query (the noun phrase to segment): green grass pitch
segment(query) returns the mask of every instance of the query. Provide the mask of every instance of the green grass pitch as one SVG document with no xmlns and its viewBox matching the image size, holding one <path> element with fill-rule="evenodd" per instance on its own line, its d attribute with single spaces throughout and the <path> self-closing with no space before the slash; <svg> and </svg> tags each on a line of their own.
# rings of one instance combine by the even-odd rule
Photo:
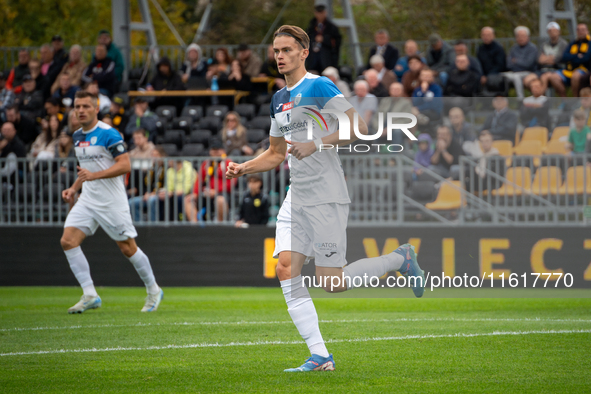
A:
<svg viewBox="0 0 591 394">
<path fill-rule="evenodd" d="M 158 311 L 150 314 L 140 313 L 145 294 L 142 288 L 98 288 L 104 307 L 78 315 L 67 315 L 66 310 L 78 300 L 81 291 L 77 288 L 39 287 L 0 287 L 0 393 L 57 393 L 204 392 L 269 393 L 273 392 L 448 393 L 591 393 L 591 298 L 432 298 L 428 291 L 423 299 L 403 298 L 316 298 L 315 303 L 328 349 L 335 357 L 337 371 L 300 374 L 283 373 L 283 369 L 300 365 L 309 354 L 289 316 L 280 289 L 236 288 L 165 288 L 165 298 Z"/>
</svg>

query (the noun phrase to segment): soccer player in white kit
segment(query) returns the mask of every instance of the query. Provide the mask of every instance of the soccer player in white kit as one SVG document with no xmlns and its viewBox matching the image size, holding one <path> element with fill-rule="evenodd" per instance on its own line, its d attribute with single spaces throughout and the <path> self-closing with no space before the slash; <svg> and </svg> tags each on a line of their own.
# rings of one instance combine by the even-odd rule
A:
<svg viewBox="0 0 591 394">
<path fill-rule="evenodd" d="M 344 278 L 379 277 L 393 270 L 415 279 L 413 290 L 417 297 L 422 296 L 424 289 L 424 273 L 418 265 L 413 247 L 406 243 L 388 255 L 360 260 L 348 265 L 346 259 L 346 232 L 349 198 L 341 164 L 335 149 L 325 149 L 329 146 L 346 145 L 356 140 L 352 129 L 355 110 L 344 98 L 338 89 L 329 79 L 307 73 L 304 65 L 309 52 L 310 39 L 300 27 L 284 25 L 275 32 L 273 46 L 279 72 L 285 76 L 287 86 L 274 94 L 271 104 L 270 148 L 256 158 L 241 164 L 230 162 L 225 176 L 232 178 L 273 169 L 283 162 L 287 152 L 292 183 L 278 215 L 274 256 L 278 258 L 277 273 L 287 304 L 290 316 L 309 348 L 311 355 L 300 367 L 284 370 L 288 372 L 327 371 L 336 369 L 334 359 L 328 352 L 319 329 L 317 313 L 308 291 L 302 282 L 301 270 L 308 257 L 314 257 L 317 276 L 327 292 L 341 292 L 356 286 L 356 281 Z M 351 128 L 348 140 L 339 140 L 338 116 L 322 114 L 321 109 L 340 110 L 349 117 Z M 368 134 L 367 126 L 359 115 L 359 132 Z M 313 140 L 308 139 L 309 121 L 313 124 Z M 339 286 L 332 287 L 334 277 L 341 279 Z"/>
<path fill-rule="evenodd" d="M 78 177 L 72 186 L 62 192 L 62 198 L 69 203 L 82 187 L 82 194 L 66 218 L 61 244 L 71 268 L 83 291 L 83 295 L 78 303 L 68 309 L 68 313 L 81 313 L 89 309 L 99 308 L 102 302 L 94 287 L 88 262 L 80 247 L 85 238 L 94 234 L 99 225 L 117 244 L 124 255 L 128 258 L 145 284 L 148 294 L 142 312 L 156 311 L 163 297 L 163 292 L 157 284 L 148 258 L 136 244 L 135 239 L 137 232 L 133 225 L 125 190 L 123 176 L 131 170 L 130 159 L 121 136 L 117 130 L 98 120 L 97 116 L 99 111 L 98 98 L 90 93 L 81 91 L 76 93 L 74 104 L 74 111 L 82 127 L 73 134 L 73 138 L 76 155 L 79 162 Z"/>
</svg>

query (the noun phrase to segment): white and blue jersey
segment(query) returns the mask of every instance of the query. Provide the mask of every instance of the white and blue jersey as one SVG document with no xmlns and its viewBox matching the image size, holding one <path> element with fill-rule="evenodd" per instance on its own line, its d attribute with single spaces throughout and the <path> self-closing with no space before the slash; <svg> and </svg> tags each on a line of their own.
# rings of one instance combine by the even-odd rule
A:
<svg viewBox="0 0 591 394">
<path fill-rule="evenodd" d="M 89 131 L 77 130 L 73 135 L 73 140 L 75 151 L 80 167 L 93 172 L 103 171 L 115 165 L 115 157 L 124 154 L 126 150 L 123 139 L 117 130 L 104 123 L 99 121 L 95 127 Z M 128 211 L 129 207 L 126 194 L 123 175 L 111 178 L 101 179 L 83 182 L 82 193 L 78 201 L 88 207 L 94 209 L 107 210 Z"/>
<path fill-rule="evenodd" d="M 333 109 L 344 112 L 352 108 L 333 82 L 326 78 L 307 73 L 300 81 L 293 86 L 284 88 L 275 93 L 271 102 L 271 124 L 270 137 L 283 137 L 294 142 L 308 142 L 308 126 L 312 125 L 314 139 L 325 137 L 338 131 L 338 118 L 333 115 L 320 114 L 320 109 Z M 308 206 L 330 203 L 348 204 L 350 201 L 341 163 L 335 148 L 314 153 L 300 161 L 289 155 L 288 160 L 291 176 L 290 197 L 294 204 Z"/>
</svg>

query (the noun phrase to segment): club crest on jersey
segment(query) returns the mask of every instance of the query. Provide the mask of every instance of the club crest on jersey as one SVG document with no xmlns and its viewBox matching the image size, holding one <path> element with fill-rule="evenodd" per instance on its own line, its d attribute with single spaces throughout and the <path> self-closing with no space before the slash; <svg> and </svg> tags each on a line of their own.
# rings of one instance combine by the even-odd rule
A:
<svg viewBox="0 0 591 394">
<path fill-rule="evenodd" d="M 88 141 L 83 141 L 79 143 L 79 146 L 82 147 L 86 147 L 90 146 L 90 142 Z"/>
<path fill-rule="evenodd" d="M 90 143 L 91 145 L 95 145 L 97 141 L 97 137 L 95 136 L 90 139 Z"/>
<path fill-rule="evenodd" d="M 298 93 L 295 98 L 294 101 L 295 105 L 297 106 L 301 100 L 302 96 L 302 94 L 300 93 Z"/>
</svg>

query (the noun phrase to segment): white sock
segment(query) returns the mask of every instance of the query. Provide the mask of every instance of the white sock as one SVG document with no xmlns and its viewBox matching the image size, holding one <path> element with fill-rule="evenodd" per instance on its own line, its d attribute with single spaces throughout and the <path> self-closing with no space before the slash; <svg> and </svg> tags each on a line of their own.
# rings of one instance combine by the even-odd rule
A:
<svg viewBox="0 0 591 394">
<path fill-rule="evenodd" d="M 64 251 L 65 254 L 71 268 L 71 269 L 83 290 L 84 295 L 94 296 L 98 295 L 96 291 L 90 274 L 90 270 L 88 262 L 79 245 L 78 247 Z"/>
<path fill-rule="evenodd" d="M 320 332 L 318 322 L 318 317 L 313 303 L 307 288 L 303 285 L 301 275 L 294 278 L 286 280 L 280 282 L 287 305 L 289 313 L 300 334 L 305 341 L 311 353 L 319 355 L 323 357 L 328 357 L 329 355 Z"/>
<path fill-rule="evenodd" d="M 372 276 L 378 278 L 389 272 L 400 269 L 404 261 L 404 257 L 396 253 L 391 253 L 378 257 L 361 259 L 344 267 L 343 272 L 345 277 L 351 279 L 346 279 L 348 289 L 365 285 L 364 284 L 364 280 L 358 280 L 354 281 L 353 278 L 357 277 L 362 278 L 366 275 L 368 283 Z"/>
<path fill-rule="evenodd" d="M 147 256 L 138 246 L 136 253 L 132 256 L 128 258 L 133 265 L 140 277 L 144 283 L 149 294 L 154 294 L 159 293 L 160 289 L 156 282 L 149 260 Z"/>
</svg>

